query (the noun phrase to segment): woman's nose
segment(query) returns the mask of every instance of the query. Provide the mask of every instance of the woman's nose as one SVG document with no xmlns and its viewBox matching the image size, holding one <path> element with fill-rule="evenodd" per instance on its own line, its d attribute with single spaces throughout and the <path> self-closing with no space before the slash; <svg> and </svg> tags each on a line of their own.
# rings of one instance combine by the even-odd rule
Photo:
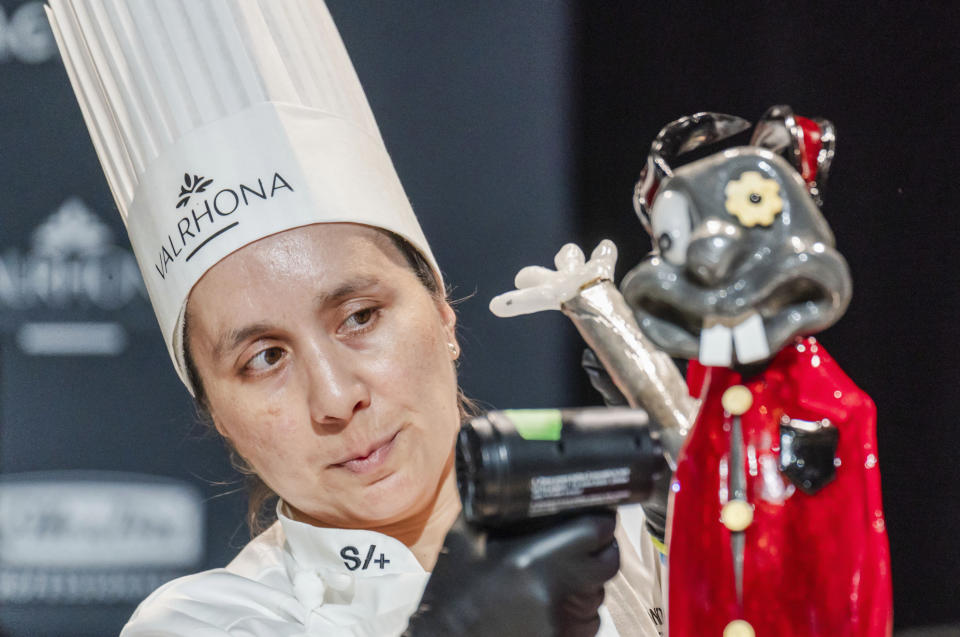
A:
<svg viewBox="0 0 960 637">
<path fill-rule="evenodd" d="M 696 231 L 687 249 L 686 267 L 693 277 L 702 284 L 709 287 L 717 286 L 727 279 L 736 265 L 742 249 L 741 232 L 731 224 L 717 222 L 703 226 Z"/>
<path fill-rule="evenodd" d="M 320 425 L 338 427 L 346 426 L 357 413 L 370 405 L 370 395 L 368 386 L 357 369 L 357 354 L 350 352 L 327 352 L 316 354 L 310 364 L 309 383 L 309 405 L 312 420 Z"/>
</svg>

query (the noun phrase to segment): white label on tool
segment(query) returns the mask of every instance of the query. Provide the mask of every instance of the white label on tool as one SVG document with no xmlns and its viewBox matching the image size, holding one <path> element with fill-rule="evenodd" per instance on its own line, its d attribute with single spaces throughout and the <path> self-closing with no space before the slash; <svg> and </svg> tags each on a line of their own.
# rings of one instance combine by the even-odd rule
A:
<svg viewBox="0 0 960 637">
<path fill-rule="evenodd" d="M 591 494 L 531 502 L 528 515 L 532 517 L 550 514 L 561 511 L 566 511 L 574 509 L 581 509 L 594 506 L 601 506 L 614 504 L 625 501 L 630 495 L 630 490 L 625 489 L 613 491 L 607 491 Z"/>
<path fill-rule="evenodd" d="M 601 488 L 616 485 L 627 484 L 630 479 L 630 467 L 620 467 L 607 469 L 549 476 L 539 476 L 531 479 L 530 491 L 532 501 L 582 495 L 586 490 Z"/>
</svg>

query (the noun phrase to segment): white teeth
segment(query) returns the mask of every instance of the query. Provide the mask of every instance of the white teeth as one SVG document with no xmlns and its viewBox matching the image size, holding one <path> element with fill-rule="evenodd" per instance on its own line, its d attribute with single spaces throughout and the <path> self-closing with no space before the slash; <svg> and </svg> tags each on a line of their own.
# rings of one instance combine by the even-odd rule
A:
<svg viewBox="0 0 960 637">
<path fill-rule="evenodd" d="M 732 329 L 720 323 L 701 329 L 699 359 L 700 363 L 706 366 L 731 367 L 733 360 L 733 351 L 735 345 L 737 362 L 750 363 L 767 359 L 770 353 L 762 318 L 758 313 L 752 313 Z"/>
<path fill-rule="evenodd" d="M 725 367 L 730 366 L 732 357 L 732 341 L 730 328 L 719 323 L 709 328 L 701 329 L 699 359 L 704 366 Z"/>
<path fill-rule="evenodd" d="M 769 358 L 770 352 L 762 319 L 759 314 L 753 313 L 745 320 L 733 328 L 733 336 L 737 358 L 740 363 L 751 363 Z"/>
</svg>

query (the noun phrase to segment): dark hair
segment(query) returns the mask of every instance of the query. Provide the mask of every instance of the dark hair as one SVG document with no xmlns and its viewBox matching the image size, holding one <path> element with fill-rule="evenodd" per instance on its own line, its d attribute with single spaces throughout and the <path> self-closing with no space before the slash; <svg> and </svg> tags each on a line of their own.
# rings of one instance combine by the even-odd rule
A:
<svg viewBox="0 0 960 637">
<path fill-rule="evenodd" d="M 247 523 L 252 538 L 267 528 L 276 518 L 275 504 L 278 496 L 256 473 L 236 450 L 225 437 L 232 465 L 245 476 L 248 499 Z M 389 231 L 377 229 L 384 234 L 401 253 L 410 268 L 424 287 L 436 301 L 447 301 L 448 293 L 442 286 L 432 267 L 419 250 L 402 237 Z M 189 344 L 189 326 L 188 315 L 184 315 L 183 335 L 184 357 L 188 379 L 193 388 L 198 415 L 202 423 L 209 427 L 213 425 L 212 414 L 202 381 L 191 354 Z M 473 401 L 465 396 L 458 387 L 458 399 L 461 421 L 479 413 Z"/>
</svg>

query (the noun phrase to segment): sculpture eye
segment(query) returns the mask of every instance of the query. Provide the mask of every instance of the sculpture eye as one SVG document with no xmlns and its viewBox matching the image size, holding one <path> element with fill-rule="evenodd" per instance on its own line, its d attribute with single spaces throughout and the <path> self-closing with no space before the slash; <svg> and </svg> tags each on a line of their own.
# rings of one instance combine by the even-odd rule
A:
<svg viewBox="0 0 960 637">
<path fill-rule="evenodd" d="M 668 190 L 662 193 L 656 198 L 651 213 L 651 225 L 657 250 L 666 260 L 675 265 L 684 265 L 686 258 L 686 253 L 690 238 L 692 227 L 687 198 L 681 192 Z"/>
</svg>

